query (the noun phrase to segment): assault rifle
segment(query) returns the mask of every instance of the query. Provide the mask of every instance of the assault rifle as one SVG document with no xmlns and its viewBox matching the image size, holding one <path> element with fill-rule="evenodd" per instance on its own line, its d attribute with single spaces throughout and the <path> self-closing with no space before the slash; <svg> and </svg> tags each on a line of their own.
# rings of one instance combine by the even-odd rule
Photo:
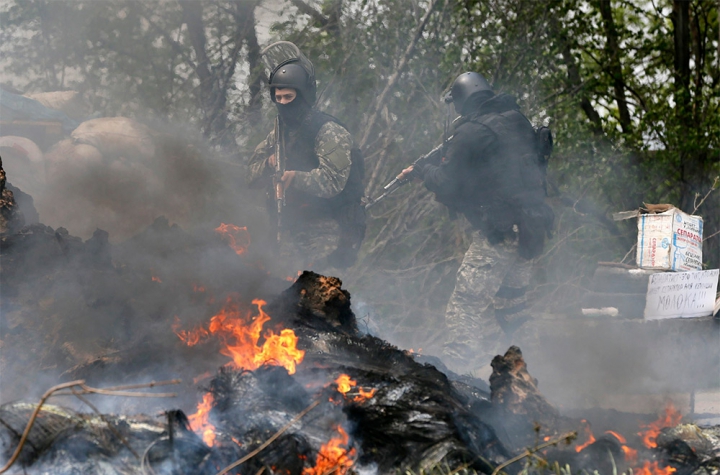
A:
<svg viewBox="0 0 720 475">
<path fill-rule="evenodd" d="M 441 160 L 444 153 L 445 142 L 426 154 L 421 156 L 412 163 L 413 172 L 403 178 L 395 178 L 383 187 L 384 193 L 373 199 L 367 199 L 365 205 L 365 209 L 367 209 L 384 199 L 401 187 L 410 182 L 415 178 L 420 176 L 417 167 L 430 163 L 439 163 Z"/>
<path fill-rule="evenodd" d="M 282 222 L 282 212 L 285 205 L 285 190 L 282 178 L 285 172 L 284 142 L 283 140 L 279 117 L 276 117 L 274 129 L 275 145 L 274 143 L 275 166 L 275 172 L 273 175 L 273 184 L 275 199 L 277 206 L 277 242 L 281 242 Z"/>
</svg>

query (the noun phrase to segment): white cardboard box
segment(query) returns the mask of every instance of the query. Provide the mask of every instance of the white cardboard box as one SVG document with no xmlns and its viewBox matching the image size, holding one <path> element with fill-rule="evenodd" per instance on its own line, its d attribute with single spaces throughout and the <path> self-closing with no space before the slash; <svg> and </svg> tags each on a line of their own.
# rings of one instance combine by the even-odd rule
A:
<svg viewBox="0 0 720 475">
<path fill-rule="evenodd" d="M 688 215 L 678 209 L 674 208 L 660 214 L 642 214 L 638 218 L 637 266 L 646 269 L 657 269 L 677 271 L 685 271 L 700 270 L 702 266 L 702 240 L 703 222 L 701 216 Z"/>
</svg>

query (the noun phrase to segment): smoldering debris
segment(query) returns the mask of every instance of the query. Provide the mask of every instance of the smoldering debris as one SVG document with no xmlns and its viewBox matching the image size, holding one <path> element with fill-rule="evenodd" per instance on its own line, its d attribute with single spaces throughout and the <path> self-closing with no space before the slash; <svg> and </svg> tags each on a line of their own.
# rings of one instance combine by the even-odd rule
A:
<svg viewBox="0 0 720 475">
<path fill-rule="evenodd" d="M 208 453 L 213 460 L 212 470 L 201 468 L 198 461 L 180 455 L 172 464 L 156 449 L 170 429 L 158 433 L 159 423 L 151 424 L 157 436 L 148 446 L 156 461 L 147 461 L 157 473 L 217 473 L 218 468 L 249 455 L 316 401 L 320 404 L 291 426 L 272 445 L 249 460 L 243 469 L 255 472 L 264 467 L 281 467 L 292 474 L 325 472 L 306 472 L 312 467 L 318 467 L 331 451 L 327 447 L 331 444 L 344 455 L 336 456 L 332 464 L 374 465 L 381 474 L 397 469 L 428 469 L 442 463 L 453 465 L 467 464 L 479 471 L 490 473 L 494 464 L 504 461 L 509 454 L 495 436 L 493 430 L 470 411 L 469 399 L 455 390 L 446 377 L 432 366 L 417 363 L 412 356 L 374 337 L 359 334 L 350 305 L 350 297 L 337 280 L 306 272 L 293 285 L 266 307 L 274 326 L 293 330 L 298 338 L 298 350 L 304 352 L 304 359 L 294 374 L 278 366 L 262 366 L 253 371 L 223 367 L 206 387 L 209 403 L 201 431 L 212 426 L 213 437 L 206 440 Z M 72 466 L 79 454 L 65 448 L 74 440 L 92 441 L 101 437 L 91 429 L 97 425 L 78 422 L 71 431 L 58 430 L 51 443 L 37 443 L 33 457 L 25 459 L 28 473 L 42 473 L 51 466 Z M 115 454 L 124 465 L 136 466 L 144 461 L 131 460 L 115 440 L 110 448 L 89 452 L 81 463 L 108 463 L 109 454 Z M 92 378 L 94 373 L 114 373 L 133 366 L 129 361 L 146 355 L 128 351 L 120 360 L 84 368 L 85 375 Z M 178 340 L 175 350 L 166 348 L 171 357 L 183 358 L 183 344 Z M 355 389 L 342 392 L 338 380 L 345 375 Z M 126 426 L 125 437 L 135 439 L 132 422 Z M 18 417 L 16 406 L 8 405 L 4 409 Z M 136 366 L 135 376 L 142 375 L 142 369 Z M 142 433 L 136 438 L 149 443 Z M 76 418 L 70 413 L 64 420 Z"/>
<path fill-rule="evenodd" d="M 63 473 L 77 469 L 89 473 L 101 473 L 216 474 L 233 465 L 242 473 L 256 473 L 261 470 L 306 475 L 371 467 L 379 473 L 394 473 L 398 470 L 431 470 L 439 466 L 464 467 L 486 474 L 526 450 L 529 437 L 546 438 L 570 426 L 579 427 L 579 421 L 561 417 L 537 390 L 536 381 L 529 375 L 518 347 L 495 359 L 490 395 L 480 389 L 466 390 L 472 381 L 455 384 L 433 366 L 416 362 L 413 356 L 375 337 L 359 334 L 349 297 L 338 279 L 307 272 L 264 308 L 274 329 L 292 330 L 297 342 L 298 364 L 288 369 L 271 360 L 252 370 L 223 366 L 204 387 L 200 410 L 188 418 L 183 412 L 167 408 L 160 416 L 90 416 L 54 406 L 45 407 L 19 463 L 27 473 Z M 686 428 L 664 429 L 655 449 L 643 449 L 641 460 L 659 467 L 677 467 L 685 473 L 713 473 L 718 447 L 715 429 Z M 636 466 L 623 460 L 625 441 L 605 435 L 582 446 L 552 449 L 543 453 L 543 459 L 589 470 Z M 12 402 L 0 408 L 0 434 L 5 456 L 15 448 L 33 405 Z M 141 378 L 145 369 L 137 361 L 149 358 L 149 352 L 128 351 L 114 359 L 81 368 L 88 378 L 128 371 Z M 187 360 L 208 350 L 207 343 L 189 347 L 177 339 L 176 344 L 163 348 L 162 360 Z M 518 432 L 518 436 L 497 438 L 496 433 Z M 540 417 L 547 426 L 532 427 Z M 521 467 L 506 467 L 511 474 Z M 693 457 L 685 446 L 692 444 Z M 524 417 L 525 425 L 516 424 Z"/>
</svg>

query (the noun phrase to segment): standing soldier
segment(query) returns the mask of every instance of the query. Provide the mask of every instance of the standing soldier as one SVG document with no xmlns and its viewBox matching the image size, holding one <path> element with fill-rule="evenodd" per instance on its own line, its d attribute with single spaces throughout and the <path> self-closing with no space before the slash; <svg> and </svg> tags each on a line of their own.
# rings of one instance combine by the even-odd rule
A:
<svg viewBox="0 0 720 475">
<path fill-rule="evenodd" d="M 533 259 L 542 252 L 546 235 L 550 232 L 554 218 L 552 210 L 545 202 L 545 180 L 542 154 L 539 149 L 535 131 L 525 116 L 521 113 L 514 97 L 504 94 L 495 94 L 483 76 L 474 72 L 465 72 L 456 79 L 446 100 L 453 103 L 456 111 L 461 116 L 454 122 L 454 134 L 447 142 L 441 163 L 420 165 L 403 170 L 399 178 L 406 179 L 414 175 L 422 178 L 427 188 L 436 194 L 436 198 L 452 210 L 464 214 L 472 226 L 472 242 L 458 271 L 456 284 L 446 310 L 447 337 L 443 349 L 443 358 L 450 368 L 459 372 L 478 369 L 488 364 L 494 355 L 500 353 L 514 331 L 528 319 L 525 315 L 527 289 L 530 281 Z"/>
<path fill-rule="evenodd" d="M 362 157 L 347 129 L 335 118 L 314 108 L 316 97 L 316 85 L 313 65 L 293 43 L 279 41 L 263 50 L 263 57 L 270 72 L 269 79 L 270 98 L 275 103 L 278 113 L 274 130 L 256 148 L 248 164 L 248 179 L 250 186 L 267 188 L 271 221 L 276 227 L 273 237 L 277 236 L 284 271 L 343 269 L 354 264 L 365 230 L 365 213 L 361 203 L 364 189 L 362 183 L 364 170 Z"/>
</svg>

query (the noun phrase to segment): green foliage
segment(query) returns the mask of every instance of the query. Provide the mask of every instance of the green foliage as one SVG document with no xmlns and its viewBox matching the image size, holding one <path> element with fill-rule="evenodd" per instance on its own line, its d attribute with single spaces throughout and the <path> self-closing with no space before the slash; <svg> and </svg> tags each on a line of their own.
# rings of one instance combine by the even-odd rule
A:
<svg viewBox="0 0 720 475">
<path fill-rule="evenodd" d="M 316 65 L 320 107 L 344 121 L 358 139 L 366 135 L 367 193 L 372 196 L 405 166 L 441 141 L 446 111 L 440 97 L 459 73 L 473 69 L 487 76 L 497 90 L 514 94 L 534 124 L 550 124 L 556 136 L 556 150 L 550 162 L 551 201 L 557 213 L 557 232 L 539 261 L 538 288 L 546 297 L 547 311 L 558 311 L 598 261 L 633 261 L 634 223 L 614 223 L 608 212 L 637 208 L 644 202 L 668 202 L 705 217 L 705 260 L 708 267 L 720 266 L 720 221 L 720 192 L 712 193 L 695 209 L 720 173 L 720 73 L 718 9 L 716 0 L 636 0 L 550 0 L 543 2 L 520 0 L 463 0 L 438 2 L 403 71 L 396 70 L 431 0 L 283 0 L 262 2 L 218 0 L 140 2 L 134 0 L 82 1 L 15 0 L 7 4 L 0 16 L 2 48 L 14 86 L 30 91 L 76 88 L 95 98 L 96 109 L 106 115 L 132 115 L 200 125 L 211 141 L 247 152 L 267 131 L 274 112 L 269 101 L 258 100 L 259 67 L 250 63 L 252 49 L 241 21 L 252 13 L 255 5 L 280 12 L 268 35 L 296 43 Z M 440 337 L 443 309 L 454 284 L 453 275 L 468 244 L 465 222 L 454 219 L 420 186 L 406 187 L 373 209 L 360 261 L 347 281 L 356 299 L 372 301 L 379 321 L 407 347 L 424 346 Z M 188 23 L 189 6 L 199 7 L 207 61 L 203 62 Z M 401 75 L 381 106 L 378 120 L 369 128 L 376 99 L 394 73 Z M 688 43 L 678 45 L 674 34 L 686 26 Z M 682 21 L 674 12 L 684 2 L 689 16 Z M 202 64 L 209 68 L 212 80 L 202 80 Z"/>
</svg>

